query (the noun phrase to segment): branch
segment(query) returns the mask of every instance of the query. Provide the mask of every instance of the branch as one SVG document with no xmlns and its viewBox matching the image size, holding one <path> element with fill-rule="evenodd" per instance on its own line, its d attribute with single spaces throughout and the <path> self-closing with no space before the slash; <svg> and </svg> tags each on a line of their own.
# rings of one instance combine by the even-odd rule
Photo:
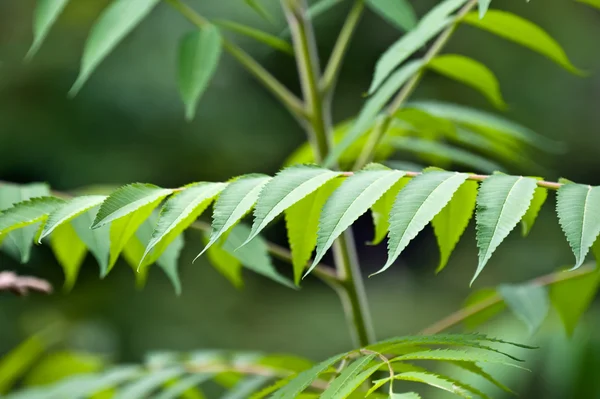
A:
<svg viewBox="0 0 600 399">
<path fill-rule="evenodd" d="M 10 291 L 17 295 L 22 296 L 28 295 L 29 291 L 30 290 L 47 294 L 52 293 L 53 289 L 51 284 L 45 280 L 28 276 L 19 276 L 13 272 L 0 272 L 0 291 Z"/>
</svg>

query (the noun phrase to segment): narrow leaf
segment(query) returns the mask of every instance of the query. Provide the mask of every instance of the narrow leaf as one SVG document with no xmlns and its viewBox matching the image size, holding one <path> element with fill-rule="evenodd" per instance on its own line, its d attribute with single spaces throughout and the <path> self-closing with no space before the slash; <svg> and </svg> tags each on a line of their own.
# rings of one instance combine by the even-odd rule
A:
<svg viewBox="0 0 600 399">
<path fill-rule="evenodd" d="M 217 20 L 213 21 L 218 27 L 224 29 L 246 36 L 277 50 L 289 55 L 294 55 L 294 51 L 292 46 L 289 42 L 268 33 L 243 24 L 228 20 Z"/>
<path fill-rule="evenodd" d="M 75 95 L 85 83 L 96 68 L 127 34 L 131 32 L 152 10 L 161 0 L 116 0 L 102 13 L 92 29 L 87 40 L 81 62 L 81 67 L 79 75 L 76 81 L 70 91 L 70 95 Z"/>
<path fill-rule="evenodd" d="M 406 64 L 397 71 L 393 73 L 390 77 L 377 93 L 367 100 L 352 127 L 346 134 L 340 143 L 335 146 L 323 163 L 327 167 L 333 165 L 346 150 L 350 146 L 364 135 L 375 121 L 378 114 L 386 104 L 402 86 L 407 81 L 415 74 L 419 71 L 423 64 L 422 60 L 415 60 Z"/>
<path fill-rule="evenodd" d="M 258 15 L 267 21 L 272 22 L 272 17 L 259 1 L 261 0 L 244 0 L 246 4 L 252 8 Z"/>
<path fill-rule="evenodd" d="M 527 211 L 523 217 L 521 221 L 522 231 L 522 236 L 527 236 L 531 230 L 536 220 L 540 210 L 547 198 L 548 192 L 549 191 L 545 188 L 537 186 L 534 192 L 533 198 Z"/>
<path fill-rule="evenodd" d="M 583 75 L 582 71 L 572 65 L 561 46 L 545 31 L 541 28 L 533 23 L 517 15 L 505 11 L 497 10 L 489 10 L 484 18 L 480 19 L 478 14 L 474 12 L 467 14 L 463 19 L 464 22 L 497 35 L 504 38 L 515 42 L 543 55 L 552 60 L 574 74 Z"/>
<path fill-rule="evenodd" d="M 206 374 L 195 374 L 189 375 L 184 377 L 155 396 L 154 399 L 175 399 L 182 398 L 184 393 L 190 389 L 203 383 L 208 380 L 213 376 L 210 374 Z"/>
<path fill-rule="evenodd" d="M 191 121 L 194 117 L 195 111 L 198 102 L 201 96 L 215 72 L 218 64 L 221 52 L 221 37 L 218 29 L 212 25 L 208 25 L 188 34 L 182 38 L 180 45 L 179 52 L 178 81 L 180 94 L 186 107 L 186 119 Z"/>
<path fill-rule="evenodd" d="M 498 355 L 492 355 L 489 353 L 481 352 L 450 349 L 430 349 L 399 356 L 391 359 L 392 362 L 416 360 L 433 360 L 473 362 L 483 362 L 499 364 L 516 367 L 521 367 L 514 363 L 507 361 L 505 357 L 501 357 Z"/>
<path fill-rule="evenodd" d="M 388 244 L 388 259 L 385 265 L 376 274 L 380 273 L 390 267 L 409 243 L 448 203 L 456 191 L 469 176 L 463 173 L 432 171 L 417 176 L 398 194 L 390 215 L 390 230 Z"/>
<path fill-rule="evenodd" d="M 99 210 L 100 206 L 97 206 L 72 219 L 71 223 L 77 234 L 95 258 L 99 265 L 101 275 L 105 275 L 108 270 L 108 265 L 110 246 L 110 226 L 108 224 L 96 229 L 91 229 L 90 227 Z"/>
<path fill-rule="evenodd" d="M 595 187 L 570 183 L 572 184 L 565 184 L 558 189 L 556 209 L 561 227 L 575 255 L 576 261 L 574 268 L 578 268 L 584 261 L 586 256 L 597 237 L 600 232 L 600 187 Z"/>
<path fill-rule="evenodd" d="M 374 238 L 370 245 L 377 245 L 386 237 L 389 229 L 389 220 L 391 211 L 396 198 L 398 194 L 408 183 L 412 179 L 405 177 L 403 177 L 395 184 L 376 202 L 375 202 L 371 208 L 375 230 Z"/>
<path fill-rule="evenodd" d="M 99 205 L 107 198 L 105 196 L 95 195 L 85 196 L 76 197 L 49 215 L 39 239 L 39 243 L 45 237 L 49 235 L 57 228 L 61 226 L 90 209 Z"/>
<path fill-rule="evenodd" d="M 478 5 L 479 19 L 484 18 L 484 17 L 488 10 L 491 2 L 491 0 L 478 0 Z"/>
<path fill-rule="evenodd" d="M 69 292 L 75 284 L 81 266 L 85 258 L 87 251 L 85 244 L 77 235 L 76 231 L 70 223 L 66 223 L 56 228 L 50 238 L 50 245 L 55 256 L 62 267 L 65 275 L 64 290 Z"/>
<path fill-rule="evenodd" d="M 524 285 L 502 285 L 498 287 L 498 291 L 504 300 L 509 309 L 514 313 L 516 317 L 526 324 L 530 334 L 534 333 L 540 328 L 548 313 L 550 308 L 550 302 L 546 288 L 541 286 L 530 284 Z"/>
<path fill-rule="evenodd" d="M 465 389 L 458 386 L 447 379 L 433 373 L 419 372 L 407 372 L 396 375 L 393 379 L 417 382 L 426 384 L 436 388 L 450 392 L 467 399 L 472 398 L 472 395 Z"/>
<path fill-rule="evenodd" d="M 66 6 L 69 0 L 38 0 L 37 3 L 34 15 L 33 27 L 34 39 L 32 44 L 25 58 L 29 60 L 35 55 L 43 43 L 48 33 L 55 22 Z"/>
<path fill-rule="evenodd" d="M 390 399 L 421 399 L 421 396 L 414 392 L 409 392 L 407 393 L 391 393 L 390 395 Z"/>
<path fill-rule="evenodd" d="M 381 366 L 377 364 L 374 370 L 372 366 L 367 370 L 364 369 L 375 359 L 375 354 L 370 354 L 356 360 L 349 365 L 331 382 L 326 390 L 320 396 L 321 399 L 336 399 L 345 398 L 369 377 L 369 375 L 365 375 L 364 371 L 372 373 L 376 371 Z"/>
<path fill-rule="evenodd" d="M 461 55 L 449 54 L 435 57 L 427 65 L 428 68 L 449 78 L 456 80 L 469 86 L 482 93 L 496 107 L 502 110 L 506 108 L 506 104 L 503 99 L 498 81 L 493 72 L 483 64 L 471 58 Z"/>
<path fill-rule="evenodd" d="M 315 191 L 320 187 L 337 176 L 340 176 L 341 172 L 336 172 L 316 166 L 306 165 L 297 165 L 282 170 L 267 183 L 261 191 L 255 206 L 254 213 L 254 221 L 250 235 L 247 239 L 246 243 L 250 241 L 266 227 L 268 223 L 287 209 Z"/>
<path fill-rule="evenodd" d="M 512 390 L 485 371 L 479 366 L 476 363 L 463 361 L 452 361 L 451 363 L 458 367 L 468 371 L 474 374 L 478 375 L 505 392 L 516 395 Z"/>
<path fill-rule="evenodd" d="M 414 10 L 408 0 L 367 0 L 367 4 L 371 9 L 393 25 L 404 31 L 409 31 L 416 27 L 417 23 L 417 18 Z"/>
<path fill-rule="evenodd" d="M 225 250 L 217 243 L 210 246 L 206 252 L 206 254 L 210 264 L 236 288 L 241 288 L 243 285 L 242 274 L 241 276 L 242 268 L 242 264 L 238 259 Z M 203 234 L 205 245 L 209 242 L 210 238 L 209 234 Z"/>
<path fill-rule="evenodd" d="M 147 398 L 155 390 L 168 381 L 174 378 L 180 377 L 185 371 L 183 368 L 178 367 L 174 368 L 170 368 L 156 371 L 151 371 L 146 375 L 137 380 L 125 386 L 116 393 L 113 398 L 116 399 L 138 399 Z"/>
<path fill-rule="evenodd" d="M 456 191 L 451 199 L 448 203 L 432 220 L 432 224 L 440 251 L 440 261 L 436 273 L 441 271 L 446 265 L 450 256 L 472 217 L 475 208 L 478 186 L 477 182 L 466 180 Z"/>
<path fill-rule="evenodd" d="M 45 197 L 38 197 L 18 203 L 0 213 L 0 235 L 4 236 L 13 230 L 22 228 L 46 219 L 48 215 L 63 205 L 65 201 L 59 198 L 47 196 Z"/>
<path fill-rule="evenodd" d="M 514 228 L 525 214 L 531 203 L 537 184 L 535 179 L 526 177 L 502 175 L 497 174 L 485 179 L 481 185 L 477 199 L 476 223 L 477 231 L 477 243 L 479 250 L 479 263 L 471 284 L 481 272 L 496 249 Z"/>
<path fill-rule="evenodd" d="M 246 378 L 238 383 L 229 391 L 220 398 L 223 399 L 247 399 L 253 393 L 259 390 L 265 383 L 272 378 L 269 376 L 261 376 L 259 375 Z"/>
<path fill-rule="evenodd" d="M 350 177 L 333 193 L 326 203 L 320 216 L 316 255 L 312 264 L 305 275 L 309 273 L 320 261 L 336 239 L 360 216 L 366 212 L 373 204 L 403 176 L 404 172 L 388 169 L 381 166 L 370 165 Z"/>
</svg>

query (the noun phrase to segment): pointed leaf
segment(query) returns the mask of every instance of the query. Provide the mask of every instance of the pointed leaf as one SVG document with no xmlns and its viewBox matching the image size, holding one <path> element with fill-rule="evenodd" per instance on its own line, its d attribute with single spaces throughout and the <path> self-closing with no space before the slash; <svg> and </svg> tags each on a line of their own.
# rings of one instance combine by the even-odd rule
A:
<svg viewBox="0 0 600 399">
<path fill-rule="evenodd" d="M 272 17 L 259 1 L 261 0 L 244 0 L 246 4 L 252 8 L 257 14 L 267 21 L 272 22 Z"/>
<path fill-rule="evenodd" d="M 414 392 L 410 392 L 408 393 L 391 393 L 390 395 L 390 399 L 421 399 L 421 396 Z"/>
<path fill-rule="evenodd" d="M 125 386 L 114 395 L 113 399 L 140 399 L 147 398 L 155 390 L 171 379 L 179 377 L 186 372 L 184 368 L 176 367 L 178 368 L 170 368 L 151 372 L 137 380 Z"/>
<path fill-rule="evenodd" d="M 480 19 L 484 17 L 488 10 L 491 2 L 491 0 L 478 0 L 478 14 Z"/>
<path fill-rule="evenodd" d="M 183 190 L 170 197 L 165 203 L 162 208 L 151 238 L 148 243 L 141 260 L 140 267 L 153 263 L 158 259 L 171 242 L 193 223 L 205 210 L 209 206 L 213 200 L 227 185 L 223 183 L 199 183 L 186 186 Z"/>
<path fill-rule="evenodd" d="M 420 372 L 407 372 L 396 375 L 393 379 L 417 382 L 426 384 L 436 388 L 450 392 L 467 399 L 471 399 L 472 395 L 465 389 L 458 386 L 447 379 L 432 373 Z"/>
<path fill-rule="evenodd" d="M 528 235 L 536 220 L 540 210 L 547 198 L 548 192 L 546 188 L 537 186 L 534 192 L 533 198 L 527 211 L 521 220 L 522 232 L 523 237 Z"/>
<path fill-rule="evenodd" d="M 35 11 L 33 27 L 34 35 L 34 41 L 25 58 L 28 60 L 32 58 L 41 46 L 51 28 L 67 4 L 69 0 L 38 0 Z"/>
<path fill-rule="evenodd" d="M 472 217 L 475 208 L 478 186 L 477 182 L 473 181 L 467 180 L 458 188 L 449 202 L 431 221 L 440 251 L 440 261 L 436 273 L 440 272 L 446 265 L 450 256 Z"/>
<path fill-rule="evenodd" d="M 294 55 L 294 51 L 292 45 L 288 42 L 278 37 L 243 24 L 228 20 L 216 20 L 218 21 L 213 21 L 218 27 L 224 29 L 246 36 L 277 50 L 289 55 Z"/>
<path fill-rule="evenodd" d="M 526 324 L 530 334 L 534 333 L 540 328 L 548 313 L 550 308 L 550 302 L 546 288 L 541 286 L 530 284 L 524 285 L 502 285 L 498 287 L 498 291 L 504 300 L 509 309 L 514 313 L 516 317 Z"/>
<path fill-rule="evenodd" d="M 479 263 L 471 284 L 481 272 L 496 249 L 514 228 L 525 214 L 531 203 L 537 184 L 535 179 L 526 177 L 502 175 L 497 174 L 486 178 L 481 185 L 477 199 L 476 223 L 477 231 L 477 243 L 479 250 Z"/>
<path fill-rule="evenodd" d="M 592 302 L 597 293 L 600 286 L 600 268 L 596 268 L 593 272 L 582 276 L 552 284 L 550 287 L 550 297 L 553 307 L 555 308 L 561 319 L 568 336 L 572 336 L 580 319 Z"/>
<path fill-rule="evenodd" d="M 491 375 L 485 371 L 479 366 L 476 363 L 463 361 L 452 361 L 451 363 L 458 367 L 468 371 L 474 374 L 478 375 L 505 392 L 516 395 L 512 390 L 500 382 Z"/>
<path fill-rule="evenodd" d="M 373 79 L 368 91 L 371 95 L 377 90 L 393 71 L 413 54 L 444 29 L 452 20 L 448 17 L 466 2 L 466 0 L 445 0 L 432 8 L 428 14 L 424 16 L 415 29 L 408 32 L 386 50 L 376 63 Z"/>
<path fill-rule="evenodd" d="M 213 374 L 206 374 L 195 374 L 189 375 L 184 377 L 155 396 L 154 399 L 176 399 L 184 397 L 183 394 L 190 389 L 203 383 L 211 378 Z"/>
<path fill-rule="evenodd" d="M 85 83 L 96 68 L 117 45 L 120 41 L 134 29 L 152 10 L 161 0 L 116 0 L 105 9 L 91 30 L 87 40 L 81 62 L 81 67 L 79 75 L 76 81 L 70 91 L 70 95 L 75 95 Z"/>
<path fill-rule="evenodd" d="M 600 232 L 600 187 L 595 187 L 570 183 L 572 184 L 565 184 L 558 189 L 556 209 L 561 227 L 575 255 L 576 261 L 574 268 L 578 268 L 584 261 L 586 256 L 597 237 Z"/>
<path fill-rule="evenodd" d="M 76 197 L 72 199 L 67 203 L 49 215 L 39 239 L 39 243 L 45 237 L 51 234 L 54 230 L 90 209 L 102 203 L 106 198 L 106 196 L 96 195 L 89 196 Z"/>
<path fill-rule="evenodd" d="M 567 70 L 575 74 L 582 75 L 582 71 L 572 65 L 561 46 L 545 31 L 541 28 L 533 23 L 517 15 L 505 11 L 497 10 L 491 10 L 486 13 L 485 18 L 480 19 L 478 14 L 474 12 L 467 14 L 463 19 L 464 22 L 479 28 L 490 32 L 509 40 L 513 41 L 541 54 L 552 60 Z"/>
<path fill-rule="evenodd" d="M 146 205 L 162 199 L 173 192 L 173 190 L 167 189 L 163 189 L 157 186 L 150 184 L 134 183 L 122 187 L 113 192 L 102 204 L 91 229 L 97 228 L 128 215 Z"/>
<path fill-rule="evenodd" d="M 389 228 L 389 220 L 391 211 L 396 198 L 399 192 L 409 183 L 411 179 L 406 177 L 403 177 L 396 183 L 376 202 L 375 202 L 371 208 L 375 230 L 374 238 L 370 245 L 378 245 L 387 236 Z"/>
<path fill-rule="evenodd" d="M 240 289 L 243 285 L 242 274 L 242 263 L 235 257 L 221 247 L 218 242 L 209 247 L 206 253 L 209 263 L 235 287 Z M 203 234 L 205 244 L 209 243 L 210 237 L 207 233 Z"/>
<path fill-rule="evenodd" d="M 221 399 L 247 399 L 253 393 L 259 390 L 265 383 L 269 381 L 273 377 L 267 376 L 261 376 L 259 375 L 246 378 L 238 383 L 230 390 L 226 394 L 221 397 Z"/>
<path fill-rule="evenodd" d="M 339 144 L 335 146 L 323 163 L 327 167 L 333 165 L 346 150 L 350 146 L 364 135 L 375 121 L 376 117 L 382 109 L 401 87 L 407 81 L 420 70 L 423 65 L 423 60 L 415 60 L 406 64 L 393 74 L 389 78 L 377 93 L 368 99 L 362 108 L 355 122 Z"/>
<path fill-rule="evenodd" d="M 62 267 L 65 275 L 64 290 L 69 292 L 75 284 L 81 266 L 85 258 L 87 251 L 85 244 L 77 235 L 76 231 L 70 223 L 66 223 L 53 230 L 53 234 L 50 237 L 50 245 L 55 256 Z"/>
<path fill-rule="evenodd" d="M 282 170 L 276 175 L 265 185 L 261 191 L 255 206 L 254 213 L 254 221 L 250 235 L 245 242 L 250 241 L 266 227 L 266 225 L 288 208 L 312 193 L 320 187 L 332 179 L 341 175 L 341 172 L 336 172 L 316 166 L 308 165 L 297 165 Z"/>
<path fill-rule="evenodd" d="M 409 31 L 416 27 L 417 23 L 417 18 L 414 10 L 408 0 L 367 0 L 367 5 L 375 12 L 395 26 L 404 31 Z"/>
<path fill-rule="evenodd" d="M 294 283 L 298 285 L 303 273 L 307 266 L 317 242 L 318 227 L 321 211 L 327 200 L 343 181 L 342 179 L 334 179 L 329 181 L 315 191 L 285 210 L 286 227 L 288 234 L 288 239 L 292 255 L 292 262 L 294 273 Z"/>
<path fill-rule="evenodd" d="M 380 363 L 376 365 L 375 368 L 371 367 L 365 371 L 365 368 L 375 359 L 375 353 L 359 358 L 346 367 L 329 385 L 327 389 L 320 395 L 320 399 L 339 399 L 348 397 L 361 384 L 380 367 Z"/>
<path fill-rule="evenodd" d="M 218 65 L 221 52 L 221 37 L 218 29 L 212 25 L 208 25 L 188 34 L 182 38 L 179 50 L 179 57 L 178 78 L 179 90 L 183 101 L 186 107 L 186 118 L 188 121 L 194 118 L 195 110 L 198 102 L 201 96 L 215 72 Z"/>
<path fill-rule="evenodd" d="M 215 203 L 214 207 L 211 237 L 209 242 L 196 258 L 200 256 L 224 234 L 228 231 L 251 210 L 258 198 L 260 192 L 264 186 L 271 178 L 268 176 L 260 174 L 249 174 L 233 179 L 221 193 Z"/>
<path fill-rule="evenodd" d="M 110 225 L 108 224 L 96 229 L 89 228 L 96 217 L 101 206 L 97 206 L 72 219 L 71 223 L 77 234 L 95 258 L 99 265 L 101 275 L 107 274 L 110 246 Z"/>
<path fill-rule="evenodd" d="M 434 216 L 442 210 L 450 200 L 456 191 L 469 176 L 463 173 L 432 171 L 417 176 L 398 194 L 390 215 L 390 230 L 388 244 L 388 259 L 385 265 L 376 274 L 380 273 L 390 267 L 413 238 L 432 220 Z"/>
<path fill-rule="evenodd" d="M 320 216 L 316 255 L 312 264 L 305 275 L 309 273 L 320 261 L 336 239 L 353 223 L 372 206 L 375 202 L 399 180 L 405 173 L 400 171 L 387 169 L 381 166 L 370 165 L 346 179 L 327 201 Z"/>
<path fill-rule="evenodd" d="M 498 81 L 493 72 L 483 64 L 471 58 L 465 56 L 452 54 L 448 54 L 435 57 L 427 65 L 427 67 L 449 78 L 456 80 L 469 86 L 482 93 L 496 107 L 502 110 L 506 108 L 506 104 L 503 99 Z"/>
<path fill-rule="evenodd" d="M 5 210 L 0 213 L 0 235 L 4 236 L 13 230 L 19 229 L 47 219 L 48 215 L 64 205 L 65 201 L 59 198 L 47 196 L 45 197 L 37 197 L 21 202 L 15 204 L 10 208 Z"/>
<path fill-rule="evenodd" d="M 499 364 L 516 367 L 521 367 L 514 363 L 507 361 L 506 358 L 499 355 L 494 355 L 480 351 L 480 352 L 450 349 L 430 349 L 399 356 L 389 360 L 393 362 L 416 360 L 436 360 L 453 361 L 476 362 L 483 362 Z"/>
</svg>

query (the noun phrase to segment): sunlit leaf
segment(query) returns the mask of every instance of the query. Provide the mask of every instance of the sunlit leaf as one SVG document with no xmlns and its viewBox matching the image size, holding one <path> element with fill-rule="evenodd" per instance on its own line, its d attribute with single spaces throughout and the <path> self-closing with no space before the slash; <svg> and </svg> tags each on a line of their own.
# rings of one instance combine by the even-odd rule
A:
<svg viewBox="0 0 600 399">
<path fill-rule="evenodd" d="M 367 5 L 374 11 L 379 14 L 385 19 L 397 27 L 404 31 L 409 31 L 417 26 L 417 17 L 409 1 L 407 0 L 367 0 Z"/>
<path fill-rule="evenodd" d="M 60 381 L 74 375 L 86 373 L 93 373 L 101 370 L 105 365 L 103 360 L 100 356 L 82 352 L 60 351 L 48 354 L 30 370 L 25 379 L 24 384 L 29 386 L 44 385 Z"/>
<path fill-rule="evenodd" d="M 493 72 L 483 64 L 471 58 L 465 56 L 452 54 L 438 56 L 431 60 L 427 65 L 427 67 L 449 78 L 456 80 L 469 86 L 479 91 L 496 107 L 500 109 L 505 109 L 506 105 L 502 97 L 499 84 L 497 79 Z"/>
<path fill-rule="evenodd" d="M 498 291 L 503 298 L 507 306 L 515 315 L 519 319 L 526 324 L 530 334 L 534 333 L 540 328 L 548 313 L 550 308 L 550 302 L 546 288 L 538 285 L 528 284 L 523 285 L 499 285 Z"/>
<path fill-rule="evenodd" d="M 496 249 L 520 221 L 525 214 L 530 205 L 538 182 L 532 178 L 517 176 L 512 176 L 496 174 L 489 177 L 482 182 L 477 199 L 476 221 L 477 233 L 477 243 L 479 250 L 479 263 L 471 284 L 481 272 Z"/>
<path fill-rule="evenodd" d="M 100 268 L 100 275 L 106 275 L 108 268 L 109 255 L 110 247 L 110 225 L 108 224 L 96 229 L 91 229 L 90 227 L 95 219 L 100 207 L 101 206 L 97 206 L 72 219 L 71 223 L 79 238 L 83 241 L 98 263 Z"/>
<path fill-rule="evenodd" d="M 246 36 L 277 50 L 289 55 L 293 55 L 294 53 L 292 45 L 289 42 L 268 33 L 234 21 L 226 20 L 216 20 L 212 22 L 220 28 L 224 29 Z"/>
<path fill-rule="evenodd" d="M 442 390 L 450 392 L 467 399 L 471 399 L 472 395 L 465 389 L 455 385 L 455 383 L 447 379 L 432 373 L 418 372 L 407 372 L 396 375 L 393 379 L 402 380 L 423 383 Z"/>
<path fill-rule="evenodd" d="M 84 49 L 79 76 L 70 91 L 70 95 L 75 95 L 85 83 L 96 68 L 117 45 L 128 34 L 145 18 L 161 0 L 114 0 L 100 16 L 91 30 Z"/>
<path fill-rule="evenodd" d="M 206 253 L 209 263 L 236 288 L 241 288 L 243 285 L 242 274 L 242 265 L 240 261 L 220 246 L 218 242 L 208 248 Z M 206 233 L 203 235 L 205 244 L 209 242 L 210 238 L 209 234 Z"/>
<path fill-rule="evenodd" d="M 8 353 L 4 355 L 0 359 L 0 394 L 5 394 L 10 390 L 14 383 L 18 381 L 27 371 L 42 355 L 47 348 L 47 343 L 38 334 L 28 338 Z"/>
<path fill-rule="evenodd" d="M 101 204 L 106 198 L 106 196 L 96 195 L 89 196 L 82 196 L 73 198 L 67 203 L 49 215 L 39 239 L 40 240 L 52 233 L 54 230 L 90 209 Z"/>
<path fill-rule="evenodd" d="M 371 208 L 375 231 L 373 240 L 370 245 L 377 245 L 386 237 L 389 229 L 389 219 L 392 208 L 397 196 L 401 189 L 403 189 L 410 180 L 411 178 L 403 177 L 396 183 L 380 198 L 375 202 Z"/>
<path fill-rule="evenodd" d="M 578 268 L 584 262 L 585 258 L 600 232 L 600 187 L 595 187 L 571 183 L 562 185 L 558 190 L 556 208 L 561 227 L 572 249 L 576 259 L 576 263 L 574 268 Z"/>
<path fill-rule="evenodd" d="M 212 25 L 207 25 L 199 29 L 184 36 L 181 40 L 179 50 L 178 79 L 179 91 L 186 108 L 186 119 L 191 121 L 194 117 L 197 104 L 201 96 L 215 72 L 218 65 L 221 52 L 221 37 L 218 29 Z"/>
<path fill-rule="evenodd" d="M 523 217 L 521 221 L 522 231 L 522 236 L 527 236 L 533 226 L 541 208 L 546 200 L 549 191 L 545 188 L 537 186 L 534 192 L 533 198 L 527 211 Z"/>
<path fill-rule="evenodd" d="M 51 28 L 66 6 L 69 0 L 38 0 L 35 11 L 33 25 L 34 40 L 25 58 L 28 60 L 32 58 L 37 52 L 43 43 Z"/>
<path fill-rule="evenodd" d="M 48 215 L 64 205 L 65 201 L 59 198 L 47 196 L 45 197 L 38 197 L 14 204 L 12 207 L 5 210 L 0 214 L 0 235 L 5 235 L 14 230 L 28 226 L 47 219 Z"/>
<path fill-rule="evenodd" d="M 375 357 L 375 354 L 370 354 L 359 358 L 343 369 L 339 376 L 338 376 L 331 382 L 326 390 L 321 394 L 320 398 L 325 399 L 335 399 L 346 398 L 351 393 L 371 375 L 380 366 L 376 364 L 376 368 L 371 367 L 365 371 L 365 369 Z"/>
<path fill-rule="evenodd" d="M 463 19 L 463 21 L 474 26 L 515 42 L 524 46 L 547 57 L 571 72 L 580 75 L 584 73 L 580 70 L 572 65 L 561 46 L 545 31 L 541 28 L 533 23 L 517 15 L 505 11 L 497 10 L 489 10 L 484 17 L 480 19 L 479 15 L 475 12 L 468 13 Z"/>
<path fill-rule="evenodd" d="M 87 248 L 84 242 L 78 236 L 74 228 L 70 223 L 66 223 L 55 229 L 50 237 L 50 245 L 57 260 L 62 267 L 65 275 L 64 290 L 69 292 L 75 284 L 81 266 L 87 253 Z"/>
<path fill-rule="evenodd" d="M 408 392 L 410 393 L 391 393 L 389 399 L 421 399 L 421 396 L 416 393 L 412 392 Z"/>
</svg>

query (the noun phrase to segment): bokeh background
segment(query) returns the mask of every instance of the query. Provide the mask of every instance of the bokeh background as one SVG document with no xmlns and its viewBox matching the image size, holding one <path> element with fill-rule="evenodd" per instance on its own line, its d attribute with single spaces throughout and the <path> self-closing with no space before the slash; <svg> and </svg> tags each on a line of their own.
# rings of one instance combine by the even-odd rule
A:
<svg viewBox="0 0 600 399">
<path fill-rule="evenodd" d="M 137 181 L 172 187 L 196 181 L 220 181 L 248 172 L 276 173 L 288 155 L 305 140 L 302 131 L 284 109 L 228 55 L 224 53 L 217 73 L 201 102 L 194 122 L 186 122 L 176 86 L 176 51 L 179 37 L 194 28 L 170 8 L 161 4 L 101 65 L 77 97 L 69 100 L 67 93 L 76 76 L 86 34 L 107 0 L 72 1 L 31 63 L 22 62 L 32 39 L 31 23 L 34 0 L 0 0 L 0 180 L 22 183 L 44 181 L 61 190 L 72 190 L 86 186 L 114 186 Z M 184 293 L 177 297 L 163 272 L 154 267 L 144 290 L 136 289 L 133 270 L 123 262 L 104 280 L 99 279 L 96 263 L 89 257 L 71 294 L 36 295 L 23 299 L 5 295 L 0 296 L 0 354 L 6 353 L 51 317 L 61 317 L 74 323 L 67 343 L 73 348 L 106 354 L 118 362 L 140 361 L 147 352 L 160 349 L 181 350 L 216 348 L 290 352 L 318 359 L 349 348 L 351 343 L 337 296 L 315 278 L 306 278 L 300 291 L 286 289 L 246 271 L 244 289 L 237 290 L 203 260 L 190 263 L 203 245 L 200 235 L 188 231 L 180 266 Z M 600 53 L 596 37 L 600 37 L 600 12 L 571 0 L 496 2 L 493 6 L 520 14 L 545 28 L 566 50 L 574 64 L 590 73 L 584 79 L 570 74 L 548 60 L 524 48 L 468 26 L 461 26 L 444 52 L 466 54 L 487 64 L 496 74 L 509 107 L 506 116 L 568 146 L 568 152 L 557 154 L 535 154 L 536 161 L 545 167 L 548 180 L 563 177 L 579 182 L 600 185 Z M 474 228 L 471 224 L 445 270 L 436 277 L 437 250 L 430 227 L 420 234 L 391 270 L 365 281 L 378 338 L 414 333 L 460 307 L 471 291 L 501 283 L 521 282 L 571 264 L 573 256 L 561 232 L 550 199 L 527 240 L 513 233 L 496 253 L 472 288 L 467 285 L 476 267 Z M 552 315 L 544 329 L 533 337 L 510 315 L 483 327 L 497 335 L 541 344 L 541 348 L 527 355 L 532 373 L 506 376 L 524 397 L 565 398 L 600 398 L 599 383 L 594 375 L 600 371 L 599 305 L 592 306 L 574 339 L 569 340 Z M 360 24 L 343 69 L 335 99 L 334 118 L 339 122 L 355 114 L 360 108 L 377 58 L 401 33 L 368 11 Z M 189 2 L 205 16 L 233 19 L 278 34 L 285 25 L 276 2 L 263 2 L 276 18 L 272 25 L 264 21 L 240 0 L 196 1 Z M 412 99 L 439 99 L 493 111 L 479 93 L 439 76 L 428 74 Z M 231 36 L 292 90 L 299 91 L 294 60 L 248 39 Z M 0 253 L 0 270 L 15 270 L 47 278 L 60 288 L 63 275 L 47 247 L 35 247 L 30 264 L 20 265 Z M 369 214 L 354 226 L 365 276 L 380 267 L 385 258 L 385 245 L 370 247 L 363 245 L 373 234 Z M 346 1 L 315 21 L 322 60 L 326 60 L 350 3 Z M 274 226 L 265 235 L 283 245 L 287 239 L 281 226 Z M 419 16 L 431 7 L 435 1 L 413 1 Z M 514 168 L 509 172 L 528 173 Z"/>
</svg>

